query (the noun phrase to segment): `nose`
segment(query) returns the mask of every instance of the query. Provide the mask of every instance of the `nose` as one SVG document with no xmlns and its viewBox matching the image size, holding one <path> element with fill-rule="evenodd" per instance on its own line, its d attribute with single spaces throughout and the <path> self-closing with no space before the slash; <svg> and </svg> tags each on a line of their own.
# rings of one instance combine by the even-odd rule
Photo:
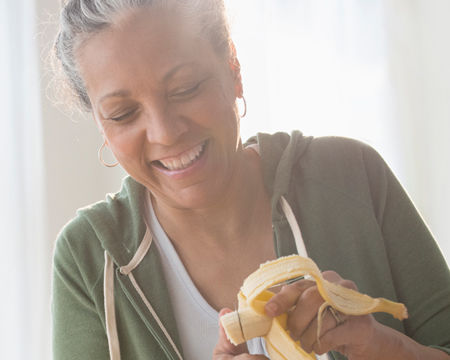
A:
<svg viewBox="0 0 450 360">
<path fill-rule="evenodd" d="M 187 132 L 188 128 L 187 120 L 183 117 L 171 111 L 170 106 L 163 102 L 159 104 L 152 104 L 147 112 L 149 116 L 146 116 L 146 137 L 149 142 L 167 146 L 175 144 L 184 133 Z"/>
</svg>

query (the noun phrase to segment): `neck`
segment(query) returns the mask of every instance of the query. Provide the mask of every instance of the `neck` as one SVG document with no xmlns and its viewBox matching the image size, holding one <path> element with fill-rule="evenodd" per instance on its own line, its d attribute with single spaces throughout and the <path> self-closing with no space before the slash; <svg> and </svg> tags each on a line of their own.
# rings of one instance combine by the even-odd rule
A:
<svg viewBox="0 0 450 360">
<path fill-rule="evenodd" d="M 233 248 L 245 246 L 242 239 L 253 239 L 256 232 L 263 229 L 262 224 L 271 224 L 270 200 L 264 186 L 259 157 L 252 149 L 243 150 L 227 190 L 215 201 L 207 207 L 199 209 L 180 209 L 167 206 L 153 197 L 153 206 L 161 224 L 176 247 L 193 246 L 199 245 L 217 250 L 226 251 Z"/>
</svg>

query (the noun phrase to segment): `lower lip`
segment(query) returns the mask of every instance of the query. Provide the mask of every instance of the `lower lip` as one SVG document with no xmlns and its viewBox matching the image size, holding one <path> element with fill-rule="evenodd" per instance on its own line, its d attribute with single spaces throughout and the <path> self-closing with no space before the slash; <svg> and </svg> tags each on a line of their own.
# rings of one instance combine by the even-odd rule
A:
<svg viewBox="0 0 450 360">
<path fill-rule="evenodd" d="M 209 147 L 209 143 L 207 141 L 204 146 L 203 150 L 201 154 L 192 164 L 185 168 L 177 170 L 173 170 L 165 169 L 161 167 L 157 166 L 153 166 L 154 168 L 168 176 L 169 176 L 175 179 L 180 179 L 184 177 L 188 176 L 192 173 L 200 169 L 206 162 L 207 156 L 207 152 Z"/>
</svg>

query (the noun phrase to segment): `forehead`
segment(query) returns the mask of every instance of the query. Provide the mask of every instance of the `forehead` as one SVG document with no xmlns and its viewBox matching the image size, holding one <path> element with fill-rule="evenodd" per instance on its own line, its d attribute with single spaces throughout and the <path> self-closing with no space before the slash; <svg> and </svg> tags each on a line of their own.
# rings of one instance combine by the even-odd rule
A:
<svg viewBox="0 0 450 360">
<path fill-rule="evenodd" d="M 84 41 L 79 47 L 76 53 L 76 57 L 80 72 L 90 96 L 95 93 L 114 90 L 118 87 L 136 86 L 139 80 L 156 85 L 163 81 L 165 75 L 173 68 L 183 63 L 188 63 L 209 66 L 214 66 L 218 59 L 209 43 L 198 36 L 196 30 L 191 24 L 178 14 L 161 9 L 153 9 L 143 8 L 128 13 L 119 17 L 114 25 L 97 33 Z"/>
</svg>

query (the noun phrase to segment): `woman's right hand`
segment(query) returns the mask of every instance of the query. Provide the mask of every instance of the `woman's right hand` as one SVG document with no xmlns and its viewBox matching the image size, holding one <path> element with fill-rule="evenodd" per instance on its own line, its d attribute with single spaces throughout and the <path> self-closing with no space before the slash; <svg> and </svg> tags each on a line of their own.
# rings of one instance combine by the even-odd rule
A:
<svg viewBox="0 0 450 360">
<path fill-rule="evenodd" d="M 212 360 L 268 360 L 268 358 L 262 355 L 249 355 L 247 347 L 245 343 L 235 346 L 228 340 L 224 330 L 221 323 L 219 322 L 220 327 L 219 332 L 219 337 L 218 342 L 214 348 Z M 222 309 L 219 314 L 219 318 L 224 315 L 233 311 L 229 309 Z"/>
</svg>

